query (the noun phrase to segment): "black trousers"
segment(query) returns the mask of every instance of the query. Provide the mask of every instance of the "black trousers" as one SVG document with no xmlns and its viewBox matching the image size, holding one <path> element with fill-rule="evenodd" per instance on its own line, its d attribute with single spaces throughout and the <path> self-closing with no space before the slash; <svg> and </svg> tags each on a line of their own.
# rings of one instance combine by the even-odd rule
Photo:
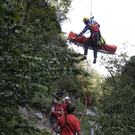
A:
<svg viewBox="0 0 135 135">
<path fill-rule="evenodd" d="M 88 53 L 88 48 L 90 44 L 92 44 L 94 53 L 94 58 L 97 58 L 97 50 L 98 42 L 101 36 L 100 33 L 96 35 L 94 35 L 94 40 L 95 38 L 94 42 L 92 36 L 89 37 L 86 42 L 84 46 L 84 55 L 87 55 Z"/>
</svg>

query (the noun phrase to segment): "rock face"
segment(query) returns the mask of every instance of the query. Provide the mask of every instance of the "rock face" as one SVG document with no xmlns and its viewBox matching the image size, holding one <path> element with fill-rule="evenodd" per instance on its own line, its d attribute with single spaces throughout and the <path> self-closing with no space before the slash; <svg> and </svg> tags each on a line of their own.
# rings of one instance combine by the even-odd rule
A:
<svg viewBox="0 0 135 135">
<path fill-rule="evenodd" d="M 89 115 L 94 116 L 95 114 L 92 110 L 88 109 L 87 108 L 86 115 Z"/>
</svg>

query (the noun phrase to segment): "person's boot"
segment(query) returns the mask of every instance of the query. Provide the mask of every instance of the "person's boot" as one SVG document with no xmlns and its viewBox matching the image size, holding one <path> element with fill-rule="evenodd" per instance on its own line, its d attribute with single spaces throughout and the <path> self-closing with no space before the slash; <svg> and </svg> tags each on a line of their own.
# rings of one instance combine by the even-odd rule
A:
<svg viewBox="0 0 135 135">
<path fill-rule="evenodd" d="M 94 58 L 93 62 L 95 65 L 96 61 L 96 58 Z"/>
<path fill-rule="evenodd" d="M 82 61 L 87 59 L 86 54 L 84 57 L 80 59 Z"/>
</svg>

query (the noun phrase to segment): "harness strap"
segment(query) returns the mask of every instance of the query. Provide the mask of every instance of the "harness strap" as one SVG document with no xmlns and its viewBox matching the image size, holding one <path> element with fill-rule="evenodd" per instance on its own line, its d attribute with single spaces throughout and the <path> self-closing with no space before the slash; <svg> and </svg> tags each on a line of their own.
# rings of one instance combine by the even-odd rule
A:
<svg viewBox="0 0 135 135">
<path fill-rule="evenodd" d="M 85 38 L 84 36 L 80 42 L 81 44 Z"/>
<path fill-rule="evenodd" d="M 90 27 L 90 31 L 93 27 L 99 25 L 97 23 L 95 24 L 94 25 L 92 20 L 92 25 L 88 23 L 88 25 L 92 26 Z"/>
<path fill-rule="evenodd" d="M 97 24 L 93 25 L 92 25 L 90 29 L 90 31 L 93 27 L 99 25 Z"/>
<path fill-rule="evenodd" d="M 107 51 L 106 47 L 103 45 L 104 49 Z"/>
<path fill-rule="evenodd" d="M 61 128 L 61 132 L 62 130 L 65 126 L 68 126 L 70 129 L 74 134 L 75 135 L 75 133 L 71 128 L 69 124 L 67 122 L 66 113 L 65 116 L 65 123 L 63 127 Z"/>
<path fill-rule="evenodd" d="M 100 35 L 100 31 L 94 31 L 96 32 L 92 32 L 92 39 L 93 41 L 97 41 L 97 45 L 98 44 Z M 96 35 L 96 37 L 97 35 L 96 40 L 94 36 Z"/>
<path fill-rule="evenodd" d="M 94 35 L 100 35 L 100 31 L 96 31 L 91 33 Z"/>
</svg>

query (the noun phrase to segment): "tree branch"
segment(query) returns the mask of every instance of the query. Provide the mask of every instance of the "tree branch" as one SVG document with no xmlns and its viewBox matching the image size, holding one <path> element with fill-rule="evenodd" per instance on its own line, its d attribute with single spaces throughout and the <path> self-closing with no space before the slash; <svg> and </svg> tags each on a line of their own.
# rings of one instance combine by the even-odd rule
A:
<svg viewBox="0 0 135 135">
<path fill-rule="evenodd" d="M 35 0 L 33 0 L 27 4 L 25 17 L 24 18 L 24 22 L 26 22 L 28 15 L 29 8 L 30 6 Z"/>
</svg>

